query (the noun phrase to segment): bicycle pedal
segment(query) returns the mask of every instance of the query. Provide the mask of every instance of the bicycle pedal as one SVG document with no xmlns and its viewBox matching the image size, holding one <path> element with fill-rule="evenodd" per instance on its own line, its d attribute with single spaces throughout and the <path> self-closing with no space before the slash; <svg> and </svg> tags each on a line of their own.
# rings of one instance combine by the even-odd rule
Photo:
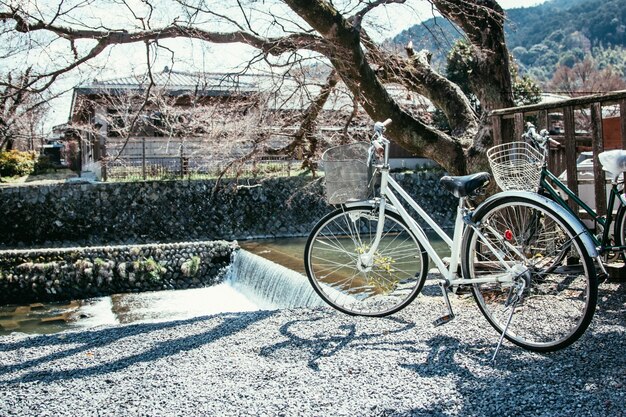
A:
<svg viewBox="0 0 626 417">
<path fill-rule="evenodd" d="M 433 324 L 436 327 L 446 324 L 454 319 L 456 317 L 452 314 L 448 314 L 441 317 L 434 321 Z"/>
</svg>

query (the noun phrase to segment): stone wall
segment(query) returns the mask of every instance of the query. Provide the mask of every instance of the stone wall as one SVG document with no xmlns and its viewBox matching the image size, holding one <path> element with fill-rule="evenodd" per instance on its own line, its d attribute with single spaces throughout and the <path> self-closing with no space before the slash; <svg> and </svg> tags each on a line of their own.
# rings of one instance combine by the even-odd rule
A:
<svg viewBox="0 0 626 417">
<path fill-rule="evenodd" d="M 302 178 L 283 178 L 252 181 L 224 181 L 217 184 L 213 181 L 173 181 L 121 183 L 68 184 L 0 188 L 0 252 L 0 304 L 77 299 L 116 293 L 209 286 L 222 280 L 236 244 L 223 241 L 228 240 L 271 237 L 306 236 L 321 217 L 333 208 L 324 202 L 321 181 Z M 445 227 L 453 226 L 456 200 L 439 186 L 439 175 L 431 173 L 396 174 L 395 178 L 437 222 Z"/>
<path fill-rule="evenodd" d="M 222 281 L 230 261 L 232 252 L 237 248 L 236 244 L 223 241 L 123 246 L 104 246 L 96 247 L 0 251 L 0 305 L 8 304 L 79 299 L 110 294 L 156 290 L 193 288 L 213 285 Z"/>
<path fill-rule="evenodd" d="M 332 209 L 323 201 L 321 181 L 297 177 L 260 180 L 221 181 L 218 185 L 213 181 L 161 181 L 120 183 L 66 184 L 0 188 L 0 248 L 83 246 L 227 239 L 227 240 L 269 237 L 306 236 L 319 218 Z M 397 180 L 436 221 L 446 227 L 453 226 L 456 200 L 439 186 L 440 174 L 430 173 L 394 174 Z"/>
</svg>

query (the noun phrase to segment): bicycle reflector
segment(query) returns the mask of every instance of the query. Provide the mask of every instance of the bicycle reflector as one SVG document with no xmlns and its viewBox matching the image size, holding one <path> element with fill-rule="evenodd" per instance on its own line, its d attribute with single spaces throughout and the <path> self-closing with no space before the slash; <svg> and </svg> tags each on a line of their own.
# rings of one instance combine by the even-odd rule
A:
<svg viewBox="0 0 626 417">
<path fill-rule="evenodd" d="M 507 241 L 511 241 L 513 238 L 513 233 L 510 229 L 506 229 L 504 233 L 504 237 Z"/>
</svg>

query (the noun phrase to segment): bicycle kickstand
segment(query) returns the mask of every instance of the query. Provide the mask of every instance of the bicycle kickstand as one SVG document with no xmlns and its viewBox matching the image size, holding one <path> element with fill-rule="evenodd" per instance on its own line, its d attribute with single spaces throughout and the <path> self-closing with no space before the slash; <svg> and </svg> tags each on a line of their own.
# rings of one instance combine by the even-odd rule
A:
<svg viewBox="0 0 626 417">
<path fill-rule="evenodd" d="M 511 311 L 507 320 L 506 326 L 505 327 L 501 334 L 497 345 L 491 360 L 495 363 L 496 359 L 496 356 L 503 342 L 504 336 L 505 335 L 507 331 L 513 315 L 517 302 L 516 300 L 512 305 L 511 307 Z"/>
<path fill-rule="evenodd" d="M 523 280 L 520 287 L 516 292 L 514 287 L 511 288 L 511 292 L 509 296 L 505 305 L 509 306 L 511 309 L 505 326 L 501 334 L 497 345 L 491 360 L 495 363 L 497 354 L 503 342 L 505 335 L 512 320 L 513 315 L 518 302 L 519 302 L 523 293 L 525 287 L 525 283 Z"/>
<path fill-rule="evenodd" d="M 447 291 L 447 280 L 443 280 L 439 282 L 439 283 L 446 305 L 448 313 L 445 315 L 437 319 L 432 323 L 436 327 L 440 326 L 449 322 L 455 318 L 449 298 Z"/>
</svg>

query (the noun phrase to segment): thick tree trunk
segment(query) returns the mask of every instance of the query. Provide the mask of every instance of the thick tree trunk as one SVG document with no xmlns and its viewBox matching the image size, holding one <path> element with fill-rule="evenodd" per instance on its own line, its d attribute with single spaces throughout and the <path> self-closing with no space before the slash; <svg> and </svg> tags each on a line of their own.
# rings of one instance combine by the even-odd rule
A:
<svg viewBox="0 0 626 417">
<path fill-rule="evenodd" d="M 482 107 L 485 111 L 501 108 L 514 106 L 509 55 L 505 41 L 504 28 L 504 11 L 495 0 L 468 1 L 464 0 L 432 0 L 432 2 L 445 17 L 460 27 L 467 36 L 472 46 L 473 56 L 472 76 L 470 82 L 473 92 L 477 95 Z"/>
</svg>

